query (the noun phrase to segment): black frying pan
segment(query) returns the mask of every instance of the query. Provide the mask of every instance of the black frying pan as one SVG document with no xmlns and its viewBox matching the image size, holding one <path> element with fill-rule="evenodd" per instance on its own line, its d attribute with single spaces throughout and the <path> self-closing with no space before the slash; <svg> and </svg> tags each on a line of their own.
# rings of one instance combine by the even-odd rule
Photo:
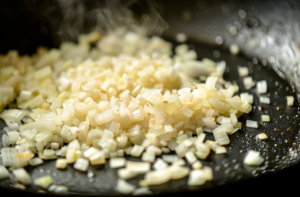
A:
<svg viewBox="0 0 300 197">
<path fill-rule="evenodd" d="M 168 193 L 181 192 L 181 194 L 195 195 L 222 194 L 234 195 L 255 194 L 262 192 L 269 195 L 281 191 L 288 192 L 297 190 L 298 183 L 293 180 L 299 173 L 299 118 L 298 100 L 293 107 L 286 107 L 285 95 L 293 95 L 297 99 L 299 86 L 297 78 L 298 74 L 297 67 L 297 48 L 300 38 L 297 34 L 300 24 L 297 20 L 300 13 L 300 4 L 292 1 L 272 2 L 253 1 L 249 2 L 233 1 L 163 1 L 160 8 L 162 16 L 169 25 L 169 29 L 164 32 L 163 36 L 175 44 L 174 38 L 177 33 L 184 32 L 189 36 L 188 44 L 197 51 L 200 59 L 207 57 L 217 61 L 226 60 L 228 67 L 224 75 L 225 79 L 239 84 L 240 92 L 244 92 L 242 81 L 237 75 L 236 65 L 248 66 L 251 71 L 250 75 L 257 81 L 263 79 L 268 81 L 268 90 L 271 100 L 271 105 L 263 105 L 259 103 L 255 88 L 249 91 L 255 95 L 254 110 L 248 115 L 242 116 L 239 120 L 244 123 L 247 119 L 259 121 L 260 125 L 258 129 L 247 129 L 244 124 L 242 130 L 230 137 L 232 143 L 228 146 L 226 155 L 219 155 L 211 154 L 207 160 L 202 161 L 204 166 L 212 166 L 214 170 L 214 180 L 200 187 L 193 188 L 186 186 L 187 178 L 149 188 L 157 195 L 164 195 Z M 56 3 L 44 2 L 21 1 L 20 3 L 0 6 L 0 20 L 9 28 L 2 30 L 0 52 L 5 53 L 9 49 L 17 49 L 22 53 L 32 53 L 38 45 L 54 47 L 59 45 L 59 36 L 51 34 L 55 27 L 47 21 L 42 12 L 34 9 L 39 7 L 44 9 Z M 66 171 L 59 171 L 55 169 L 54 162 L 50 161 L 41 166 L 33 168 L 27 167 L 33 178 L 48 174 L 52 175 L 55 184 L 61 184 L 69 186 L 71 195 L 118 195 L 114 188 L 117 179 L 116 170 L 109 170 L 108 165 L 89 168 L 95 175 L 89 178 L 87 174 L 76 171 L 70 165 Z M 260 151 L 266 160 L 263 165 L 257 168 L 243 165 L 242 162 L 246 152 L 250 149 Z M 227 49 L 231 43 L 239 44 L 242 52 L 239 56 L 232 56 Z M 1 190 L 19 194 L 25 194 L 11 189 L 11 183 L 0 181 Z M 264 142 L 255 140 L 255 135 L 264 131 L 269 137 L 269 141 Z M 260 114 L 269 114 L 271 118 L 271 123 L 261 123 Z M 237 28 L 237 32 L 234 36 L 227 31 L 231 24 Z M 249 40 L 255 40 L 259 43 L 254 49 L 249 46 Z M 39 188 L 33 185 L 25 191 L 36 193 Z M 136 185 L 143 175 L 128 182 Z M 217 44 L 215 40 L 219 36 L 223 38 L 223 44 Z M 140 11 L 140 5 L 132 8 Z M 243 19 L 244 13 L 238 10 L 243 10 L 247 13 Z M 212 139 L 212 135 L 208 135 L 207 139 Z M 85 28 L 82 32 L 89 30 Z M 12 14 L 13 9 L 17 10 Z"/>
</svg>

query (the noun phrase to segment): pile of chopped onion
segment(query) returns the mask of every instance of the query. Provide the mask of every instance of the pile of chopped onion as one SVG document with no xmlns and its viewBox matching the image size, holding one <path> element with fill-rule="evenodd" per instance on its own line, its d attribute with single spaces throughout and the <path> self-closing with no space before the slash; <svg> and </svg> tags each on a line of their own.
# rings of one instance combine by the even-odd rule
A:
<svg viewBox="0 0 300 197">
<path fill-rule="evenodd" d="M 19 56 L 16 51 L 11 51 L 5 56 L 0 56 L 0 69 L 1 73 L 0 90 L 0 116 L 7 124 L 5 130 L 7 134 L 2 137 L 4 148 L 1 149 L 3 166 L 21 168 L 13 171 L 14 175 L 24 184 L 29 184 L 30 180 L 23 167 L 29 164 L 33 166 L 42 164 L 44 160 L 57 159 L 56 164 L 57 169 L 65 169 L 68 164 L 81 171 L 86 171 L 89 165 L 102 165 L 110 158 L 110 168 L 118 168 L 119 180 L 116 187 L 123 194 L 145 192 L 123 180 L 145 173 L 145 178 L 140 182 L 140 186 L 157 185 L 173 179 L 179 179 L 189 175 L 188 185 L 201 185 L 212 178 L 212 170 L 208 167 L 203 167 L 199 159 L 205 159 L 213 151 L 217 154 L 227 153 L 224 146 L 230 143 L 229 135 L 233 134 L 242 126 L 238 119 L 243 113 L 248 113 L 252 111 L 253 95 L 246 94 L 234 95 L 238 90 L 237 86 L 225 82 L 222 77 L 227 64 L 223 61 L 217 63 L 209 59 L 197 60 L 197 53 L 184 44 L 176 47 L 176 53 L 172 58 L 172 45 L 158 37 L 149 38 L 133 33 L 117 31 L 97 40 L 102 36 L 98 33 L 81 36 L 78 45 L 64 42 L 59 49 L 48 50 L 41 48 L 35 56 Z M 50 186 L 52 182 L 51 177 L 42 177 L 34 181 L 35 184 L 56 192 L 57 188 Z M 125 161 L 124 154 L 141 158 L 141 162 Z M 246 77 L 243 82 L 248 89 L 255 85 L 251 77 Z M 2 109 L 15 99 L 19 108 Z M 248 76 L 248 69 L 239 67 L 240 76 Z M 215 141 L 205 140 L 205 132 L 213 134 Z M 259 92 L 264 93 L 267 85 L 263 84 L 258 86 Z M 206 82 L 200 83 L 194 77 L 205 76 Z M 0 178 L 8 177 L 3 167 L 0 170 Z M 182 166 L 184 162 L 184 157 L 194 170 Z M 257 128 L 257 123 L 247 121 L 247 126 Z M 156 157 L 172 151 L 177 155 L 163 155 L 162 159 Z M 97 48 L 90 48 L 90 43 L 96 43 Z M 62 187 L 63 192 L 68 190 Z M 182 35 L 177 36 L 182 40 Z M 10 144 L 16 146 L 10 148 Z"/>
</svg>

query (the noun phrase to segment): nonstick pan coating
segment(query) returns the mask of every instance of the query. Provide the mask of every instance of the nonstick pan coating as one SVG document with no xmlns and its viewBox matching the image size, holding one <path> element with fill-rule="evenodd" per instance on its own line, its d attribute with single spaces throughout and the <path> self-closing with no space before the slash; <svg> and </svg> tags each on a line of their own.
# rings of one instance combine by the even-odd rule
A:
<svg viewBox="0 0 300 197">
<path fill-rule="evenodd" d="M 299 37 L 294 36 L 298 28 L 290 28 L 288 32 L 283 27 L 278 35 L 272 32 L 276 30 L 273 23 L 266 27 L 267 22 L 260 19 L 269 20 L 275 13 L 280 14 L 282 9 L 290 9 L 282 5 L 292 5 L 300 10 L 295 2 L 282 2 L 277 4 L 270 2 L 244 2 L 230 1 L 221 3 L 216 1 L 181 2 L 169 4 L 166 0 L 163 4 L 162 15 L 170 27 L 163 36 L 172 42 L 176 33 L 183 32 L 189 35 L 188 45 L 197 51 L 199 59 L 207 57 L 217 61 L 226 60 L 228 68 L 224 75 L 225 80 L 234 81 L 240 86 L 240 92 L 246 92 L 236 69 L 237 65 L 246 66 L 251 70 L 250 75 L 255 81 L 268 80 L 268 95 L 271 99 L 271 105 L 262 105 L 258 100 L 258 95 L 254 88 L 249 91 L 254 95 L 255 101 L 253 111 L 248 115 L 243 116 L 238 120 L 243 122 L 243 129 L 230 137 L 231 142 L 227 149 L 227 155 L 216 155 L 212 153 L 207 160 L 202 161 L 203 165 L 213 167 L 214 179 L 201 187 L 191 188 L 186 185 L 187 178 L 169 182 L 160 186 L 150 187 L 154 194 L 158 194 L 183 192 L 192 195 L 213 194 L 226 192 L 239 188 L 248 189 L 247 193 L 254 193 L 253 187 L 272 189 L 277 191 L 290 185 L 295 186 L 293 182 L 285 179 L 291 179 L 294 172 L 299 174 L 299 132 L 300 109 L 297 100 L 293 107 L 287 107 L 285 96 L 292 95 L 297 99 L 297 73 L 289 78 L 289 70 L 293 69 L 297 59 L 297 52 L 293 53 L 295 57 L 287 59 L 285 52 L 281 49 L 285 41 L 273 42 L 273 46 L 268 40 L 283 36 L 282 40 L 293 37 L 288 44 L 294 44 L 298 42 Z M 50 161 L 35 168 L 25 167 L 31 174 L 33 179 L 45 175 L 51 175 L 54 180 L 54 184 L 59 184 L 68 186 L 70 190 L 70 195 L 100 195 L 105 196 L 118 195 L 114 188 L 117 178 L 116 170 L 109 169 L 107 162 L 104 166 L 90 167 L 87 173 L 76 172 L 70 165 L 66 171 L 57 170 L 54 166 L 54 161 Z M 242 161 L 246 152 L 251 149 L 260 151 L 265 160 L 262 166 L 256 168 L 243 165 Z M 232 43 L 240 44 L 243 54 L 233 57 L 226 48 Z M 289 10 L 290 21 L 281 25 L 299 27 L 298 23 L 294 17 L 298 15 L 296 11 Z M 257 20 L 258 26 L 250 25 L 248 20 L 240 17 L 239 10 L 244 10 L 249 15 Z M 229 25 L 237 25 L 237 20 L 242 26 L 234 37 L 227 32 Z M 246 119 L 259 121 L 259 129 L 244 128 Z M 259 141 L 255 139 L 256 135 L 263 132 L 269 136 L 268 141 Z M 259 44 L 254 50 L 246 44 L 251 39 L 258 39 Z M 5 192 L 14 182 L 13 178 L 10 183 L 0 180 L 0 185 Z M 261 123 L 261 114 L 268 114 L 271 118 L 271 123 Z M 25 190 L 36 193 L 40 188 L 33 185 Z M 222 37 L 224 42 L 218 46 L 214 39 L 218 36 Z M 137 185 L 142 176 L 128 182 Z M 262 39 L 266 39 L 267 45 L 261 45 Z M 183 15 L 191 15 L 190 19 L 184 18 Z M 211 134 L 206 139 L 213 139 Z M 136 159 L 127 157 L 130 161 Z M 268 28 L 265 32 L 261 29 Z M 254 33 L 260 32 L 258 36 Z M 263 51 L 265 53 L 257 53 Z"/>
</svg>

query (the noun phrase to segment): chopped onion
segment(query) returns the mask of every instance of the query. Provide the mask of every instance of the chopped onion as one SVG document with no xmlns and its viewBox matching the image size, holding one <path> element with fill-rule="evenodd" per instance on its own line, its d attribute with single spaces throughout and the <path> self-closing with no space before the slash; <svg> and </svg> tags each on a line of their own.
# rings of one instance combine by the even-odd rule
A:
<svg viewBox="0 0 300 197">
<path fill-rule="evenodd" d="M 34 184 L 43 188 L 46 189 L 51 185 L 52 181 L 52 180 L 51 176 L 47 175 L 46 176 L 40 177 L 34 180 Z"/>
<path fill-rule="evenodd" d="M 146 173 L 145 178 L 146 184 L 149 185 L 159 185 L 164 183 L 170 180 L 171 178 L 171 176 L 168 168 L 166 168 L 161 170 L 155 171 L 151 171 Z"/>
<path fill-rule="evenodd" d="M 225 147 L 219 146 L 217 146 L 215 150 L 215 153 L 218 154 L 222 154 L 227 152 Z"/>
<path fill-rule="evenodd" d="M 257 90 L 259 94 L 263 94 L 267 92 L 267 84 L 266 80 L 261 80 L 263 81 L 258 81 L 256 85 L 257 86 Z"/>
<path fill-rule="evenodd" d="M 134 146 L 131 151 L 131 156 L 138 157 L 140 157 L 143 151 L 144 151 L 144 147 L 143 146 L 135 145 Z"/>
<path fill-rule="evenodd" d="M 261 115 L 262 121 L 265 122 L 270 122 L 270 118 L 269 115 Z"/>
<path fill-rule="evenodd" d="M 239 53 L 239 49 L 238 45 L 235 44 L 231 44 L 233 45 L 230 45 L 229 49 L 231 53 L 231 54 L 236 55 Z"/>
<path fill-rule="evenodd" d="M 30 159 L 29 161 L 29 165 L 34 166 L 35 166 L 39 165 L 43 163 L 43 160 L 37 157 L 37 158 Z"/>
<path fill-rule="evenodd" d="M 213 179 L 213 172 L 212 168 L 208 166 L 204 166 L 203 169 L 203 171 L 205 175 L 206 180 L 210 181 L 211 180 Z"/>
<path fill-rule="evenodd" d="M 16 169 L 12 171 L 13 175 L 17 178 L 17 180 L 25 185 L 29 185 L 31 183 L 31 179 L 29 175 L 23 168 L 18 168 L 20 169 Z"/>
<path fill-rule="evenodd" d="M 245 77 L 249 75 L 249 69 L 246 67 L 239 67 L 238 70 L 240 77 Z"/>
<path fill-rule="evenodd" d="M 149 195 L 153 194 L 151 191 L 150 192 L 148 187 L 141 187 L 135 190 L 134 191 L 132 194 L 134 196 Z"/>
<path fill-rule="evenodd" d="M 126 161 L 126 169 L 127 169 L 136 173 L 141 174 L 145 173 L 149 171 L 150 171 L 150 163 L 146 162 L 140 162 Z"/>
<path fill-rule="evenodd" d="M 201 185 L 205 184 L 206 181 L 205 174 L 203 171 L 204 170 L 192 170 L 190 173 L 188 181 L 188 185 L 190 186 L 194 186 Z"/>
<path fill-rule="evenodd" d="M 67 194 L 68 192 L 68 187 L 59 185 L 51 185 L 48 189 L 49 192 L 52 192 L 56 194 Z"/>
<path fill-rule="evenodd" d="M 196 150 L 196 156 L 200 159 L 206 159 L 210 152 L 210 148 L 205 144 L 201 143 L 197 144 L 196 145 L 197 152 Z"/>
<path fill-rule="evenodd" d="M 265 133 L 261 133 L 256 136 L 259 140 L 264 140 L 268 139 L 268 137 Z"/>
<path fill-rule="evenodd" d="M 131 194 L 136 188 L 136 187 L 121 179 L 118 179 L 117 183 L 116 188 L 117 191 L 123 194 Z"/>
<path fill-rule="evenodd" d="M 135 177 L 139 174 L 138 173 L 134 171 L 128 170 L 130 169 L 122 168 L 124 169 L 119 169 L 118 172 L 118 176 L 122 179 L 126 179 L 124 180 L 129 179 Z"/>
<path fill-rule="evenodd" d="M 202 163 L 199 161 L 195 161 L 197 162 L 193 163 L 192 168 L 195 170 L 201 169 L 202 167 Z"/>
<path fill-rule="evenodd" d="M 142 159 L 142 161 L 152 162 L 153 163 L 154 162 L 156 157 L 155 153 L 151 151 L 146 151 L 148 152 L 144 152 L 141 159 Z"/>
<path fill-rule="evenodd" d="M 190 164 L 192 164 L 197 161 L 197 159 L 194 153 L 189 151 L 190 152 L 186 152 L 185 155 L 185 157 Z"/>
<path fill-rule="evenodd" d="M 167 168 L 168 166 L 168 165 L 165 161 L 160 158 L 157 158 L 155 162 L 152 167 L 154 168 L 152 169 L 158 170 L 162 170 Z"/>
<path fill-rule="evenodd" d="M 110 168 L 117 168 L 124 167 L 126 163 L 126 162 L 125 158 L 119 157 L 113 157 L 115 158 L 111 158 L 109 162 L 110 166 Z"/>
<path fill-rule="evenodd" d="M 288 107 L 289 106 L 293 106 L 294 102 L 294 97 L 292 96 L 286 96 L 287 102 Z"/>
<path fill-rule="evenodd" d="M 80 159 L 77 159 L 74 165 L 74 168 L 81 171 L 86 171 L 88 167 L 89 163 L 88 160 L 82 158 L 78 158 Z"/>
<path fill-rule="evenodd" d="M 189 174 L 190 170 L 188 167 L 182 167 L 178 165 L 173 165 L 168 168 L 170 177 L 170 179 L 177 180 L 175 179 L 180 179 L 185 177 Z"/>
<path fill-rule="evenodd" d="M 270 98 L 262 96 L 260 98 L 260 102 L 264 104 L 270 104 Z"/>
<path fill-rule="evenodd" d="M 258 125 L 257 121 L 247 120 L 246 122 L 246 126 L 250 128 L 258 128 Z"/>
<path fill-rule="evenodd" d="M 257 166 L 261 165 L 264 161 L 264 159 L 260 156 L 260 152 L 252 150 L 249 150 L 247 153 L 245 158 L 244 159 L 244 164 L 248 165 Z"/>
<path fill-rule="evenodd" d="M 68 166 L 66 165 L 68 164 L 67 159 L 57 159 L 56 162 L 56 168 L 59 169 L 64 169 Z"/>
<path fill-rule="evenodd" d="M 0 168 L 0 179 L 5 179 L 9 177 L 9 171 L 6 169 L 7 168 L 1 165 Z"/>
</svg>

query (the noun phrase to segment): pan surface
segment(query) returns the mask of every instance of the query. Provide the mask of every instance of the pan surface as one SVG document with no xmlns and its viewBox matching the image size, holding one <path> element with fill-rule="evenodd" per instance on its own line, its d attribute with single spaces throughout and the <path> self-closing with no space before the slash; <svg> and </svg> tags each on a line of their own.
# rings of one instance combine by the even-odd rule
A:
<svg viewBox="0 0 300 197">
<path fill-rule="evenodd" d="M 227 6 L 231 9 L 229 5 L 234 5 L 237 16 L 233 15 L 221 22 L 219 18 L 214 20 L 211 14 L 216 13 L 221 8 L 216 5 L 215 9 L 210 8 L 210 13 L 206 16 L 210 18 L 209 29 L 213 29 L 216 34 L 208 35 L 210 31 L 204 33 L 197 30 L 197 26 L 191 26 L 191 23 L 206 23 L 205 18 L 201 21 L 193 20 L 196 16 L 197 12 L 193 11 L 193 4 L 182 3 L 182 6 L 177 5 L 167 10 L 171 13 L 175 12 L 180 6 L 184 13 L 191 13 L 193 17 L 186 23 L 182 22 L 182 15 L 168 21 L 169 14 L 162 15 L 167 21 L 171 28 L 164 35 L 166 39 L 172 41 L 176 32 L 183 32 L 189 35 L 188 45 L 196 51 L 199 59 L 206 57 L 218 61 L 225 60 L 227 65 L 226 71 L 224 75 L 224 79 L 231 82 L 235 81 L 240 86 L 240 92 L 248 92 L 254 95 L 253 111 L 249 115 L 244 115 L 239 119 L 243 124 L 243 129 L 230 136 L 231 143 L 227 147 L 227 154 L 222 155 L 210 154 L 206 160 L 201 161 L 204 166 L 211 166 L 213 170 L 214 179 L 202 186 L 193 188 L 186 185 L 187 178 L 175 181 L 170 181 L 164 184 L 149 188 L 155 194 L 159 194 L 179 192 L 189 192 L 189 194 L 201 194 L 201 190 L 211 191 L 214 189 L 222 190 L 220 186 L 225 185 L 230 187 L 229 183 L 235 183 L 241 180 L 252 179 L 252 183 L 248 182 L 251 186 L 255 180 L 271 180 L 262 178 L 267 177 L 271 177 L 270 173 L 280 173 L 284 168 L 295 169 L 290 167 L 299 163 L 299 137 L 300 110 L 297 99 L 293 107 L 286 107 L 286 95 L 292 95 L 297 98 L 297 87 L 296 80 L 292 78 L 286 78 L 289 74 L 286 70 L 282 69 L 285 62 L 275 61 L 268 55 L 271 54 L 278 59 L 285 58 L 278 49 L 280 46 L 274 44 L 273 48 L 269 45 L 264 54 L 255 54 L 262 48 L 261 44 L 254 49 L 248 49 L 246 43 L 244 43 L 245 47 L 241 47 L 243 54 L 234 56 L 225 48 L 231 43 L 241 44 L 243 40 L 240 38 L 242 33 L 236 35 L 236 38 L 229 35 L 228 32 L 216 31 L 219 28 L 227 28 L 228 24 L 234 24 L 237 20 L 242 25 L 247 22 L 240 19 L 239 12 L 243 6 L 251 9 L 251 6 L 235 2 L 228 2 Z M 102 166 L 90 167 L 88 172 L 84 173 L 74 170 L 72 166 L 68 166 L 67 170 L 60 171 L 55 168 L 55 161 L 47 161 L 43 165 L 33 168 L 29 166 L 25 168 L 31 175 L 33 179 L 44 175 L 48 175 L 52 176 L 54 184 L 65 185 L 69 187 L 71 195 L 100 195 L 104 196 L 119 195 L 115 189 L 116 182 L 118 178 L 115 170 L 109 169 L 108 163 Z M 237 65 L 246 66 L 250 69 L 250 75 L 255 81 L 266 80 L 268 83 L 268 91 L 267 95 L 271 100 L 271 105 L 265 105 L 260 103 L 256 89 L 246 90 L 242 82 L 242 78 L 238 77 Z M 248 150 L 259 150 L 265 161 L 260 167 L 250 167 L 243 164 L 243 158 Z M 259 121 L 259 129 L 254 129 L 246 128 L 245 123 L 247 119 Z M 0 181 L 0 185 L 3 189 L 7 188 L 11 188 L 15 181 L 13 177 L 8 181 Z M 263 141 L 256 140 L 255 136 L 260 133 L 266 133 L 270 139 Z M 271 123 L 261 123 L 261 116 L 264 114 L 270 115 Z M 34 193 L 42 189 L 32 185 L 25 190 Z M 224 41 L 220 46 L 216 46 L 215 39 L 219 35 Z M 143 179 L 142 175 L 134 179 L 128 181 L 137 186 L 139 180 Z M 202 4 L 198 2 L 194 2 L 198 10 L 200 9 Z M 172 27 L 177 24 L 171 21 L 181 21 L 180 26 Z M 263 5 L 256 7 L 257 11 L 264 9 Z M 212 135 L 208 134 L 206 139 L 213 139 Z M 138 160 L 135 158 L 127 157 L 128 160 Z M 218 23 L 221 27 L 215 28 Z M 251 26 L 248 31 L 253 31 Z M 4 126 L 2 121 L 1 131 Z M 204 40 L 210 35 L 210 39 Z M 243 34 L 246 39 L 250 38 Z M 286 75 L 281 75 L 282 71 Z M 173 42 L 175 46 L 178 43 Z M 243 28 L 239 31 L 243 32 Z M 280 66 L 276 65 L 280 62 Z"/>
</svg>

